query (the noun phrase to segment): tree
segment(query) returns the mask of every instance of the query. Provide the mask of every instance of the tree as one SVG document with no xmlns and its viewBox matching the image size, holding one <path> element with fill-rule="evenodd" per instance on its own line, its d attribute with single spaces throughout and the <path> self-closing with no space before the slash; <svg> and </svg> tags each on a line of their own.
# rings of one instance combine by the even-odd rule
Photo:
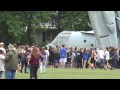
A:
<svg viewBox="0 0 120 90">
<path fill-rule="evenodd" d="M 0 14 L 0 31 L 1 35 L 0 38 L 2 42 L 3 40 L 6 44 L 15 42 L 18 43 L 19 43 L 19 41 L 21 37 L 20 37 L 22 34 L 22 32 L 20 32 L 22 23 L 21 19 L 20 21 L 21 18 L 18 13 L 19 12 L 9 11 L 1 11 Z"/>
<path fill-rule="evenodd" d="M 1 11 L 0 14 L 0 31 L 1 35 L 0 38 L 1 36 L 0 40 L 5 42 L 6 44 L 11 43 L 22 43 L 20 42 L 31 44 L 33 42 L 33 38 L 31 36 L 32 33 L 39 28 L 39 30 L 41 29 L 45 29 L 45 23 L 49 21 L 50 17 L 49 14 L 51 13 L 48 11 L 49 12 L 45 11 Z"/>
<path fill-rule="evenodd" d="M 50 13 L 51 15 L 50 11 L 24 11 L 23 14 L 22 19 L 23 17 L 24 25 L 25 29 L 26 29 L 27 40 L 28 44 L 32 44 L 34 42 L 32 37 L 31 34 L 37 30 L 44 30 L 47 28 L 45 27 L 47 22 L 50 21 Z"/>
<path fill-rule="evenodd" d="M 53 19 L 55 20 L 53 20 L 56 25 L 57 29 L 58 27 L 58 32 L 60 32 L 64 30 L 79 30 L 77 31 L 85 30 L 89 30 L 90 28 L 88 25 L 89 19 L 87 11 L 55 11 L 53 15 Z"/>
</svg>

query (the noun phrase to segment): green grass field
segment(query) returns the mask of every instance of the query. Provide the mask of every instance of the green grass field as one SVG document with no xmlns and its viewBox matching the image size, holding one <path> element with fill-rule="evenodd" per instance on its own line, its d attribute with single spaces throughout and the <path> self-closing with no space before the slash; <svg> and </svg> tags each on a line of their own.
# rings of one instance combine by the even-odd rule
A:
<svg viewBox="0 0 120 90">
<path fill-rule="evenodd" d="M 66 68 L 68 69 L 54 68 L 47 68 L 45 73 L 40 74 L 40 72 L 38 69 L 38 79 L 120 79 L 120 69 L 112 70 L 95 69 L 76 69 L 74 68 L 70 69 Z M 16 75 L 16 79 L 29 79 L 30 74 L 29 73 L 25 74 L 25 73 L 20 74 L 22 73 L 17 73 Z"/>
</svg>

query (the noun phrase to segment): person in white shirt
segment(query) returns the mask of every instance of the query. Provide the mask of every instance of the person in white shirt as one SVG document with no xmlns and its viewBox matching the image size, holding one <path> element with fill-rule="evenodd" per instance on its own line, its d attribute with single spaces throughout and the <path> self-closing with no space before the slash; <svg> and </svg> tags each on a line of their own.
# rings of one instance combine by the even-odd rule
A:
<svg viewBox="0 0 120 90">
<path fill-rule="evenodd" d="M 47 47 L 45 47 L 46 59 L 46 68 L 48 64 L 49 53 L 49 49 L 48 51 Z"/>
<path fill-rule="evenodd" d="M 2 41 L 0 44 L 0 50 L 2 50 L 4 55 L 6 55 L 6 51 L 4 47 L 4 43 Z"/>
<path fill-rule="evenodd" d="M 102 70 L 103 66 L 105 70 L 105 63 L 104 54 L 105 56 L 104 52 L 100 46 L 99 52 L 97 53 L 99 53 L 100 61 L 100 67 Z"/>
<path fill-rule="evenodd" d="M 109 63 L 110 58 L 110 54 L 108 50 L 110 49 L 107 47 L 106 48 L 105 55 L 106 67 L 107 68 L 111 68 L 110 64 Z"/>
<path fill-rule="evenodd" d="M 4 63 L 5 55 L 4 57 L 3 52 L 4 51 L 0 50 L 0 79 L 2 79 L 3 72 L 5 71 L 4 67 Z"/>
</svg>

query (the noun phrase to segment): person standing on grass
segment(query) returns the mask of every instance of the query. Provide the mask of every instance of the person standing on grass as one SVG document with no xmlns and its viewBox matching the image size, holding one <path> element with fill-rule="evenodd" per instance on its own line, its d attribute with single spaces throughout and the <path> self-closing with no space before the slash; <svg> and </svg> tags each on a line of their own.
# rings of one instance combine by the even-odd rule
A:
<svg viewBox="0 0 120 90">
<path fill-rule="evenodd" d="M 45 48 L 42 48 L 41 50 L 41 54 L 40 57 L 41 55 L 40 64 L 40 73 L 44 73 L 45 72 L 46 64 L 46 55 Z"/>
<path fill-rule="evenodd" d="M 97 68 L 97 63 L 96 65 L 97 59 L 97 52 L 95 47 L 93 54 L 94 60 L 93 64 L 93 68 Z"/>
<path fill-rule="evenodd" d="M 71 68 L 72 67 L 71 63 L 72 65 L 71 57 L 72 59 L 72 50 L 73 49 L 69 48 L 67 54 L 67 68 Z"/>
<path fill-rule="evenodd" d="M 59 63 L 60 55 L 58 51 L 56 50 L 58 49 L 55 49 L 54 54 L 55 58 L 54 59 L 54 64 L 55 62 L 54 67 L 57 68 L 59 67 Z"/>
<path fill-rule="evenodd" d="M 73 48 L 71 47 L 72 56 L 71 57 L 71 67 L 74 67 L 75 65 L 74 66 L 76 54 L 75 48 Z"/>
<path fill-rule="evenodd" d="M 17 49 L 18 59 L 18 68 L 17 72 L 19 72 L 20 74 L 21 66 L 21 49 L 19 45 Z"/>
<path fill-rule="evenodd" d="M 76 68 L 82 68 L 84 66 L 82 65 L 83 59 L 83 54 L 80 47 L 79 49 L 78 47 L 76 55 Z"/>
<path fill-rule="evenodd" d="M 106 47 L 105 56 L 106 65 L 106 69 L 111 68 L 110 63 L 109 65 L 110 55 L 108 49 L 110 48 Z"/>
<path fill-rule="evenodd" d="M 94 45 L 92 44 L 90 44 L 91 48 L 90 49 L 90 62 L 93 69 L 94 61 L 94 53 L 93 55 L 94 51 Z"/>
<path fill-rule="evenodd" d="M 24 68 L 24 73 L 27 73 L 27 64 L 28 62 L 27 62 L 27 55 L 26 55 L 26 52 L 23 53 L 21 53 L 21 69 L 20 72 L 22 73 L 23 68 Z M 25 67 L 25 68 L 24 68 Z"/>
<path fill-rule="evenodd" d="M 32 51 L 28 50 L 27 55 L 27 62 L 28 60 L 27 65 L 27 73 L 30 72 L 30 66 L 29 62 L 31 58 L 31 52 Z"/>
<path fill-rule="evenodd" d="M 61 68 L 65 68 L 65 64 L 67 61 L 66 57 L 67 59 L 67 51 L 64 44 L 63 46 L 62 44 L 62 48 L 60 50 L 60 62 Z"/>
<path fill-rule="evenodd" d="M 118 68 L 119 56 L 119 49 L 117 47 L 115 50 L 114 63 L 114 67 L 117 68 Z"/>
<path fill-rule="evenodd" d="M 77 64 L 77 49 L 79 48 L 75 47 L 74 54 L 74 58 L 72 62 L 72 67 L 76 68 Z M 73 50 L 72 49 L 72 51 L 73 51 Z"/>
<path fill-rule="evenodd" d="M 98 54 L 99 52 L 100 62 L 100 66 L 101 70 L 103 67 L 105 70 L 105 57 L 104 59 L 105 54 L 101 47 L 100 47 L 99 51 Z"/>
<path fill-rule="evenodd" d="M 16 71 L 20 72 L 21 70 L 21 56 L 19 52 L 18 53 L 18 70 Z"/>
<path fill-rule="evenodd" d="M 3 75 L 4 69 L 4 63 L 5 55 L 4 57 L 3 52 L 4 51 L 0 50 L 0 78 L 1 80 Z"/>
<path fill-rule="evenodd" d="M 30 66 L 30 79 L 37 79 L 37 73 L 39 66 L 39 56 L 37 52 L 37 48 L 35 47 L 34 46 L 31 54 L 31 58 L 29 62 Z"/>
<path fill-rule="evenodd" d="M 50 51 L 49 59 L 49 63 L 50 67 L 52 67 L 53 69 L 54 65 L 54 60 L 55 58 L 54 49 L 56 49 L 51 47 L 49 53 Z"/>
<path fill-rule="evenodd" d="M 57 54 L 59 57 L 58 63 L 58 67 L 60 67 L 60 61 L 59 63 L 60 59 L 60 47 L 56 46 Z M 55 57 L 56 57 L 56 56 L 55 55 Z"/>
<path fill-rule="evenodd" d="M 26 66 L 27 64 L 26 69 L 26 73 L 29 73 L 30 71 L 30 66 L 29 62 L 31 57 L 31 53 L 30 46 L 29 45 L 25 45 L 26 57 Z"/>
<path fill-rule="evenodd" d="M 93 68 L 91 69 L 96 69 L 97 67 L 97 61 L 98 57 L 97 53 L 96 48 L 94 48 L 93 53 L 93 59 L 90 57 L 88 61 L 89 67 Z M 91 51 L 88 52 L 91 53 Z"/>
<path fill-rule="evenodd" d="M 83 68 L 86 68 L 86 64 L 89 58 L 89 51 L 85 48 L 84 47 L 83 58 Z"/>
<path fill-rule="evenodd" d="M 48 66 L 48 62 L 49 54 L 49 49 L 48 51 L 47 47 L 45 47 L 46 57 L 46 68 Z"/>
<path fill-rule="evenodd" d="M 16 51 L 14 50 L 14 46 L 11 44 L 10 43 L 8 47 L 9 51 L 7 54 L 5 58 L 5 79 L 15 79 L 16 74 L 16 70 L 18 70 L 18 55 Z"/>
<path fill-rule="evenodd" d="M 110 64 L 111 66 L 110 70 L 114 70 L 116 65 L 116 63 L 117 57 L 116 59 L 117 54 L 115 48 L 113 47 L 111 47 L 110 52 Z"/>
</svg>

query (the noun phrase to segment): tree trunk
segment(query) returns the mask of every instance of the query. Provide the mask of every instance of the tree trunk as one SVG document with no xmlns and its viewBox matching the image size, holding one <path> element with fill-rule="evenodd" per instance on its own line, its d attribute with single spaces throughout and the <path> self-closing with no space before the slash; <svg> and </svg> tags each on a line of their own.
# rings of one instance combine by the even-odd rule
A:
<svg viewBox="0 0 120 90">
<path fill-rule="evenodd" d="M 31 34 L 32 32 L 32 25 L 31 27 L 32 21 L 32 15 L 31 13 L 28 19 L 29 19 L 28 22 L 29 20 L 28 25 L 27 36 L 28 40 L 28 44 L 30 44 L 31 46 L 32 42 Z"/>
<path fill-rule="evenodd" d="M 62 31 L 60 25 L 61 15 L 61 11 L 58 11 L 58 33 L 60 33 Z"/>
</svg>

